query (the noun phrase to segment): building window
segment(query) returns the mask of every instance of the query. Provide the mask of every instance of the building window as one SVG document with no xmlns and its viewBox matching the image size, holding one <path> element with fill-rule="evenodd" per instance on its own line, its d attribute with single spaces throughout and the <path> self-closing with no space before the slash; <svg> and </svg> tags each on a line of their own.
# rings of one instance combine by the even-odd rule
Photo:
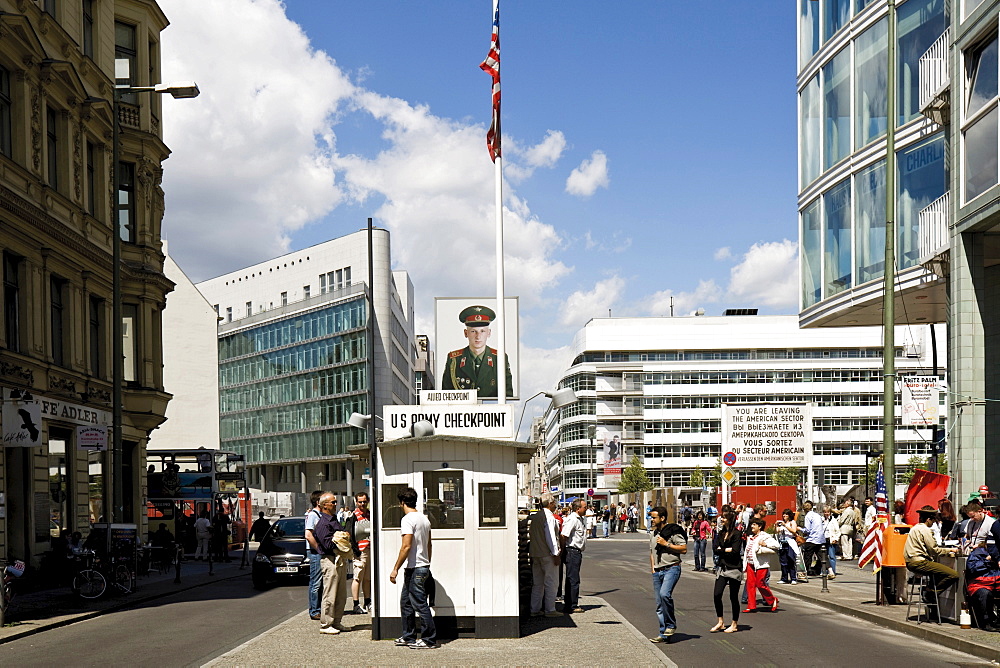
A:
<svg viewBox="0 0 1000 668">
<path fill-rule="evenodd" d="M 137 348 L 138 334 L 137 330 L 138 318 L 138 309 L 136 305 L 130 304 L 123 304 L 122 309 L 123 377 L 125 382 L 134 382 L 137 378 Z"/>
<path fill-rule="evenodd" d="M 320 294 L 325 294 L 327 291 L 327 281 L 326 274 L 319 275 L 320 290 Z"/>
<path fill-rule="evenodd" d="M 20 339 L 19 333 L 20 321 L 20 272 L 21 258 L 5 252 L 3 258 L 4 306 L 4 322 L 6 349 L 17 352 L 21 349 L 19 345 Z"/>
<path fill-rule="evenodd" d="M 135 77 L 137 60 L 136 43 L 136 26 L 129 24 L 115 21 L 115 59 L 125 59 L 129 61 L 129 74 L 128 85 L 136 85 Z M 137 104 L 137 93 L 123 93 L 120 99 L 131 104 Z"/>
<path fill-rule="evenodd" d="M 245 303 L 245 308 L 246 316 L 248 317 L 253 314 L 252 313 L 252 302 L 249 301 Z"/>
<path fill-rule="evenodd" d="M 884 273 L 885 251 L 885 207 L 886 203 L 885 188 L 885 162 L 884 160 L 858 173 L 855 177 L 855 231 L 856 283 L 859 284 L 882 277 Z"/>
<path fill-rule="evenodd" d="M 303 298 L 307 300 L 310 296 L 310 287 L 311 286 L 307 285 L 303 287 Z"/>
<path fill-rule="evenodd" d="M 820 175 L 821 153 L 820 143 L 821 131 L 821 101 L 819 77 L 815 76 L 803 88 L 800 95 L 800 181 L 803 188 L 816 179 Z"/>
<path fill-rule="evenodd" d="M 89 300 L 89 347 L 90 369 L 91 375 L 101 378 L 105 377 L 103 357 L 104 343 L 103 317 L 104 313 L 104 300 L 96 296 L 91 296 Z"/>
<path fill-rule="evenodd" d="M 66 335 L 67 329 L 65 320 L 66 314 L 65 308 L 66 290 L 66 280 L 53 276 L 50 279 L 50 341 L 52 360 L 55 365 L 64 366 L 65 361 Z"/>
<path fill-rule="evenodd" d="M 825 296 L 829 297 L 851 287 L 852 283 L 851 203 L 850 180 L 844 180 L 824 195 L 824 268 Z"/>
<path fill-rule="evenodd" d="M 344 287 L 348 287 L 352 284 L 351 281 L 351 267 L 346 267 L 343 271 L 344 283 Z"/>
<path fill-rule="evenodd" d="M 799 0 L 799 58 L 800 68 L 817 53 L 820 42 L 820 16 L 819 3 L 814 0 Z"/>
<path fill-rule="evenodd" d="M 887 91 L 887 20 L 883 19 L 860 35 L 855 42 L 856 100 L 856 129 L 855 148 L 860 148 L 886 134 Z"/>
<path fill-rule="evenodd" d="M 97 172 L 95 163 L 96 147 L 93 143 L 88 141 L 86 144 L 86 189 L 86 210 L 92 216 L 96 214 L 96 194 L 97 190 L 96 183 L 96 176 Z"/>
<path fill-rule="evenodd" d="M 963 0 L 963 10 L 962 14 L 963 20 L 973 13 L 972 12 L 982 4 L 983 0 Z"/>
<path fill-rule="evenodd" d="M 919 211 L 945 193 L 948 185 L 944 133 L 938 133 L 927 140 L 897 152 L 898 193 L 897 200 L 897 218 L 898 224 L 897 247 L 898 269 L 904 269 L 916 265 L 919 260 Z M 997 147 L 995 140 L 990 149 L 993 153 L 993 160 L 996 161 Z"/>
<path fill-rule="evenodd" d="M 807 308 L 817 303 L 822 299 L 821 259 L 821 236 L 819 202 L 815 201 L 803 210 L 801 216 L 801 259 L 802 309 Z"/>
<path fill-rule="evenodd" d="M 920 116 L 919 103 L 919 58 L 943 33 L 946 27 L 944 10 L 945 0 L 908 0 L 897 9 L 897 84 L 898 96 L 897 100 L 898 124 L 903 124 Z"/>
<path fill-rule="evenodd" d="M 54 189 L 58 189 L 58 182 L 59 140 L 57 124 L 57 114 L 55 109 L 47 106 L 46 113 L 46 143 L 47 175 L 48 185 Z"/>
<path fill-rule="evenodd" d="M 281 292 L 280 294 L 281 306 L 286 306 L 288 302 L 287 297 L 287 292 Z"/>
<path fill-rule="evenodd" d="M 94 39 L 94 23 L 93 0 L 82 0 L 82 7 L 83 25 L 82 29 L 83 47 L 83 55 L 93 58 L 94 53 L 93 49 Z"/>
<path fill-rule="evenodd" d="M 117 204 L 117 213 L 120 233 L 122 241 L 134 243 L 136 238 L 135 233 L 135 202 L 134 191 L 135 163 L 119 162 L 119 184 Z"/>
<path fill-rule="evenodd" d="M 10 91 L 10 72 L 6 69 L 0 66 L 0 153 L 8 157 L 12 157 L 12 101 Z"/>
<path fill-rule="evenodd" d="M 850 49 L 843 49 L 823 67 L 824 138 L 824 168 L 828 169 L 849 155 L 851 148 L 850 132 L 852 123 L 851 118 Z"/>
<path fill-rule="evenodd" d="M 823 2 L 824 24 L 824 40 L 828 40 L 838 31 L 849 22 L 851 11 L 851 7 L 853 0 L 826 0 Z"/>
<path fill-rule="evenodd" d="M 963 132 L 964 201 L 970 201 L 998 183 L 998 113 L 997 108 L 998 86 L 998 38 L 994 35 L 991 40 L 966 52 L 965 56 L 966 84 Z"/>
</svg>

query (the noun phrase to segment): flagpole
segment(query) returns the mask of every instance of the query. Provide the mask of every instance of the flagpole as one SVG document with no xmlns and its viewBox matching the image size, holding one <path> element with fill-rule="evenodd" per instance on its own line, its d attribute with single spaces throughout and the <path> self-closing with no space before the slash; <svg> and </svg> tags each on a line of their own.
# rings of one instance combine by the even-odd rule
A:
<svg viewBox="0 0 1000 668">
<path fill-rule="evenodd" d="M 504 405 L 506 401 L 506 339 L 505 335 L 506 327 L 504 289 L 504 255 L 503 232 L 502 177 L 502 158 L 498 155 L 495 162 L 496 256 L 496 293 L 498 321 L 496 342 L 497 346 L 497 379 L 498 383 L 497 396 L 498 405 Z"/>
</svg>

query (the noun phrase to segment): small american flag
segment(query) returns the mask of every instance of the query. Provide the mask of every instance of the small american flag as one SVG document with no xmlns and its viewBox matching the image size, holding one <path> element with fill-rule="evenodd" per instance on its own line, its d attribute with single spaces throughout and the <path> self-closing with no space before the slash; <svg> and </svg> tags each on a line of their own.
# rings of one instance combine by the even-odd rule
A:
<svg viewBox="0 0 1000 668">
<path fill-rule="evenodd" d="M 499 0 L 494 0 L 492 36 L 490 49 L 486 58 L 480 65 L 481 69 L 491 75 L 492 81 L 492 121 L 486 137 L 488 150 L 493 163 L 501 154 L 500 103 L 501 99 L 500 76 L 499 12 Z"/>
<path fill-rule="evenodd" d="M 866 534 L 858 564 L 859 568 L 863 568 L 871 560 L 874 564 L 874 572 L 878 572 L 881 568 L 884 553 L 883 540 L 883 533 L 888 524 L 888 511 L 886 486 L 882 462 L 880 459 L 876 479 L 876 494 L 875 499 L 876 519 Z"/>
</svg>

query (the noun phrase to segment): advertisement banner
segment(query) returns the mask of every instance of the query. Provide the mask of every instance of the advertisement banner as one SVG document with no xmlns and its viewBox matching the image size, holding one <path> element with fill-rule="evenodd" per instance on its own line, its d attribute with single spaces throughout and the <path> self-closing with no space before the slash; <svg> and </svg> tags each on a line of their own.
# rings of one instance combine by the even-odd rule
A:
<svg viewBox="0 0 1000 668">
<path fill-rule="evenodd" d="M 4 401 L 2 408 L 2 436 L 4 445 L 8 447 L 29 447 L 41 445 L 41 437 L 42 425 L 40 404 L 36 402 L 25 402 L 12 399 Z"/>
<path fill-rule="evenodd" d="M 804 467 L 811 463 L 812 447 L 812 404 L 727 404 L 722 406 L 723 434 L 722 449 L 725 454 L 725 465 L 735 468 L 769 468 Z"/>
<path fill-rule="evenodd" d="M 912 426 L 936 426 L 939 418 L 939 405 L 940 391 L 938 385 L 939 379 L 935 376 L 902 376 L 901 380 L 902 388 L 901 396 L 902 404 L 902 424 Z"/>
<path fill-rule="evenodd" d="M 478 390 L 478 399 L 495 399 L 497 395 L 499 362 L 495 345 L 495 322 L 500 316 L 496 309 L 496 298 L 447 298 L 437 297 L 435 301 L 435 341 L 436 345 L 435 364 L 435 376 L 438 381 L 438 390 Z M 507 398 L 519 398 L 519 332 L 518 297 L 504 298 L 504 312 L 505 352 L 507 360 Z"/>
<path fill-rule="evenodd" d="M 611 489 L 616 489 L 620 483 L 622 471 L 624 454 L 620 433 L 601 430 L 601 436 L 602 446 L 601 459 L 603 463 L 604 487 Z"/>
<path fill-rule="evenodd" d="M 504 440 L 513 438 L 513 405 L 494 405 L 432 404 L 420 406 L 386 406 L 384 410 L 384 439 L 389 440 L 411 436 L 412 425 L 425 420 L 433 427 L 435 435 L 455 435 Z"/>
</svg>

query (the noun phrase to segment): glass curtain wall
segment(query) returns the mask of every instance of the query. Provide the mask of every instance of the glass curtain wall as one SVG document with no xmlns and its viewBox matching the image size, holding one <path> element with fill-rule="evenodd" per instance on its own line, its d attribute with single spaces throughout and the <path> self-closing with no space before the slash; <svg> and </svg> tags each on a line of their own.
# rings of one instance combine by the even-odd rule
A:
<svg viewBox="0 0 1000 668">
<path fill-rule="evenodd" d="M 841 28 L 847 24 L 850 19 L 853 0 L 823 0 L 824 36 L 824 40 L 828 40 Z"/>
<path fill-rule="evenodd" d="M 881 278 L 884 274 L 885 248 L 885 207 L 886 203 L 885 184 L 885 161 L 883 160 L 857 174 L 855 178 L 855 249 L 856 267 L 855 280 L 857 284 Z"/>
<path fill-rule="evenodd" d="M 799 0 L 799 63 L 801 68 L 818 50 L 820 42 L 819 3 L 812 0 Z"/>
<path fill-rule="evenodd" d="M 824 222 L 824 280 L 826 297 L 836 294 L 852 286 L 851 202 L 850 180 L 848 179 L 831 188 L 823 198 Z"/>
<path fill-rule="evenodd" d="M 859 149 L 886 134 L 887 94 L 887 20 L 883 19 L 859 36 L 855 41 L 856 133 L 855 148 Z"/>
<path fill-rule="evenodd" d="M 819 79 L 817 75 L 811 79 L 802 90 L 800 97 L 801 126 L 800 131 L 800 171 L 801 187 L 805 187 L 820 175 L 820 168 L 821 104 Z"/>
</svg>

